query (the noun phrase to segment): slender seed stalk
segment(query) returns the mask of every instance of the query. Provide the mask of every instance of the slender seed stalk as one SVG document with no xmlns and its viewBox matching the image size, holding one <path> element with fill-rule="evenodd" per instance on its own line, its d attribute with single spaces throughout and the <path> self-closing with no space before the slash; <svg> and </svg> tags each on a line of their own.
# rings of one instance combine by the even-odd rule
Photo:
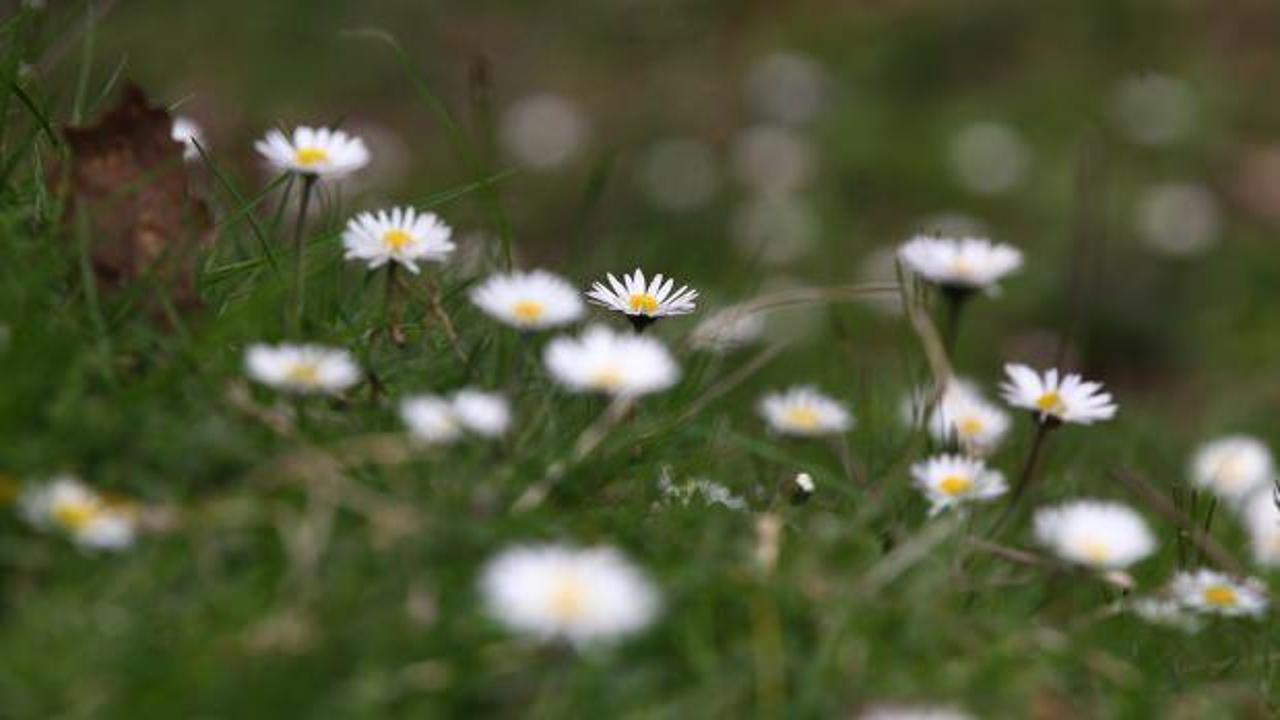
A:
<svg viewBox="0 0 1280 720">
<path fill-rule="evenodd" d="M 999 531 L 1014 515 L 1020 500 L 1027 490 L 1033 483 L 1038 470 L 1043 449 L 1048 434 L 1055 426 L 1053 419 L 1038 419 L 1037 429 L 1025 463 L 1011 495 L 1008 505 L 991 529 L 990 536 L 995 537 Z"/>
<path fill-rule="evenodd" d="M 386 264 L 385 279 L 385 293 L 382 314 L 387 336 L 394 342 L 399 345 L 398 338 L 398 293 L 397 288 L 398 282 L 396 262 L 390 262 Z"/>
<path fill-rule="evenodd" d="M 974 292 L 968 288 L 948 287 L 942 287 L 942 293 L 946 303 L 946 321 L 943 339 L 943 344 L 948 358 L 954 362 L 954 358 L 965 308 Z"/>
<path fill-rule="evenodd" d="M 303 181 L 300 188 L 300 202 L 294 232 L 294 278 L 291 329 L 295 334 L 301 334 L 305 302 L 305 239 L 304 228 L 313 188 L 318 177 L 313 174 L 303 175 Z"/>
</svg>

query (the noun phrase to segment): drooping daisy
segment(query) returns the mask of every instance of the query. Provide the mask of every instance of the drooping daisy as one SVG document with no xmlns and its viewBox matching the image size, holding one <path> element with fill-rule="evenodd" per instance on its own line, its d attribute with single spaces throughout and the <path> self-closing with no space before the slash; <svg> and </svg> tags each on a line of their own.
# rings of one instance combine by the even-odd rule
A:
<svg viewBox="0 0 1280 720">
<path fill-rule="evenodd" d="M 1270 488 L 1261 488 L 1244 501 L 1242 513 L 1245 527 L 1248 532 L 1252 553 L 1256 563 L 1267 568 L 1280 567 L 1280 510 L 1277 506 L 1276 493 Z"/>
<path fill-rule="evenodd" d="M 205 144 L 202 130 L 198 123 L 188 117 L 178 116 L 173 118 L 171 129 L 171 136 L 174 141 L 184 144 L 184 159 L 190 161 L 198 159 L 201 155 L 196 143 L 204 148 Z"/>
<path fill-rule="evenodd" d="M 479 585 L 490 615 L 512 630 L 543 640 L 564 640 L 578 646 L 622 637 L 642 630 L 652 622 L 659 610 L 659 596 L 647 576 L 616 550 L 607 547 L 581 548 L 555 544 L 516 546 L 503 551 L 485 566 Z"/>
<path fill-rule="evenodd" d="M 349 221 L 343 235 L 345 258 L 365 261 L 370 269 L 375 269 L 394 261 L 416 275 L 419 271 L 418 261 L 444 262 L 457 246 L 450 240 L 452 230 L 435 214 L 427 212 L 420 213 L 413 208 L 399 207 L 388 211 L 362 212 Z"/>
<path fill-rule="evenodd" d="M 255 142 L 255 148 L 277 170 L 324 178 L 339 178 L 364 167 L 369 161 L 369 153 L 363 141 L 341 130 L 300 126 L 294 129 L 291 138 L 278 129 L 271 129 L 263 139 Z"/>
<path fill-rule="evenodd" d="M 950 290 L 964 292 L 994 288 L 1002 278 L 1020 268 L 1023 261 L 1022 253 L 1014 247 L 979 238 L 964 238 L 956 239 L 921 235 L 914 237 L 899 248 L 898 256 L 906 267 L 929 282 Z"/>
<path fill-rule="evenodd" d="M 1101 383 L 1084 381 L 1080 374 L 1070 373 L 1060 377 L 1057 369 L 1048 369 L 1042 377 L 1029 367 L 1021 364 L 1006 364 L 1005 369 L 1008 379 L 1002 386 L 1004 398 L 1011 406 L 1029 409 L 1034 412 L 1041 423 L 1055 424 L 1062 423 L 1091 424 L 1098 421 L 1111 419 L 1118 408 L 1110 394 L 1104 391 Z"/>
<path fill-rule="evenodd" d="M 584 308 L 579 292 L 563 278 L 542 270 L 493 275 L 474 288 L 470 293 L 471 301 L 493 318 L 524 331 L 540 330 L 572 323 L 582 316 Z"/>
<path fill-rule="evenodd" d="M 85 548 L 101 550 L 120 550 L 132 545 L 136 533 L 134 513 L 122 506 L 109 503 L 96 492 L 75 478 L 68 476 L 60 476 L 46 482 L 35 484 L 25 489 L 19 497 L 19 509 L 24 518 L 34 526 L 41 529 L 54 529 L 63 532 L 77 544 Z"/>
<path fill-rule="evenodd" d="M 462 436 L 463 428 L 456 415 L 452 404 L 446 399 L 432 395 L 420 395 L 407 398 L 400 404 L 400 415 L 414 438 L 428 444 L 446 444 L 454 442 Z"/>
<path fill-rule="evenodd" d="M 715 313 L 698 324 L 690 334 L 690 343 L 695 349 L 715 353 L 726 353 L 758 341 L 765 333 L 765 320 L 763 314 L 743 307 L 729 307 Z"/>
<path fill-rule="evenodd" d="M 928 425 L 930 433 L 935 440 L 945 443 L 954 443 L 969 454 L 984 456 L 994 452 L 1008 431 L 1010 421 L 1007 413 L 983 398 L 976 389 L 964 384 L 950 383 L 935 409 Z"/>
<path fill-rule="evenodd" d="M 1233 503 L 1237 503 L 1258 489 L 1271 484 L 1276 473 L 1272 454 L 1265 444 L 1256 438 L 1243 435 L 1235 435 L 1221 438 L 1205 444 L 1196 452 L 1191 464 L 1191 472 L 1194 482 L 1199 486 L 1210 490 L 1224 500 Z"/>
<path fill-rule="evenodd" d="M 654 338 L 630 334 L 618 334 L 603 326 L 595 325 L 588 328 L 578 337 L 559 337 L 549 343 L 544 353 L 544 361 L 553 378 L 573 391 L 582 392 L 601 392 L 616 396 L 633 397 L 664 390 L 675 384 L 680 374 L 679 368 L 664 344 Z"/>
<path fill-rule="evenodd" d="M 1034 532 L 1038 541 L 1064 560 L 1098 570 L 1121 570 L 1149 556 L 1156 548 L 1155 538 L 1141 516 L 1127 506 L 1117 503 L 1093 500 L 1079 500 L 1039 510 L 1034 518 Z"/>
<path fill-rule="evenodd" d="M 1184 571 L 1177 574 L 1171 582 L 1171 589 L 1176 598 L 1187 608 L 1200 612 L 1233 617 L 1246 616 L 1258 617 L 1264 614 L 1268 605 L 1268 597 L 1264 584 L 1253 578 L 1234 578 L 1224 573 L 1208 569 L 1200 569 L 1195 571 Z"/>
<path fill-rule="evenodd" d="M 458 421 L 468 430 L 484 437 L 497 438 L 506 433 L 511 423 L 511 409 L 505 397 L 498 393 L 486 392 L 470 388 L 464 388 L 453 395 L 451 404 Z"/>
<path fill-rule="evenodd" d="M 642 270 L 636 269 L 631 276 L 624 275 L 621 282 L 611 273 L 607 275 L 608 287 L 600 282 L 595 282 L 591 290 L 586 293 L 591 303 L 626 314 L 636 330 L 641 330 L 661 317 L 689 314 L 694 311 L 698 292 L 684 285 L 673 291 L 675 281 L 658 273 L 648 282 Z"/>
<path fill-rule="evenodd" d="M 1188 633 L 1198 632 L 1202 627 L 1201 619 L 1188 610 L 1177 598 L 1169 597 L 1147 597 L 1136 599 L 1126 608 L 1148 623 L 1175 628 Z"/>
<path fill-rule="evenodd" d="M 804 436 L 816 436 L 846 432 L 853 426 L 853 417 L 846 407 L 838 401 L 823 394 L 811 386 L 797 386 L 784 391 L 766 394 L 758 403 L 758 410 L 772 431 L 781 434 Z"/>
<path fill-rule="evenodd" d="M 958 455 L 939 455 L 913 465 L 910 470 L 916 486 L 930 502 L 930 515 L 935 515 L 949 508 L 968 502 L 988 501 L 1005 493 L 1007 489 L 1003 476 L 999 471 L 988 469 L 982 460 Z"/>
<path fill-rule="evenodd" d="M 346 350 L 316 345 L 303 345 L 281 344 L 277 345 L 255 344 L 248 348 L 245 355 L 246 372 L 253 380 L 277 389 L 300 394 L 319 393 L 337 393 L 350 387 L 359 381 L 361 374 L 355 360 Z"/>
</svg>

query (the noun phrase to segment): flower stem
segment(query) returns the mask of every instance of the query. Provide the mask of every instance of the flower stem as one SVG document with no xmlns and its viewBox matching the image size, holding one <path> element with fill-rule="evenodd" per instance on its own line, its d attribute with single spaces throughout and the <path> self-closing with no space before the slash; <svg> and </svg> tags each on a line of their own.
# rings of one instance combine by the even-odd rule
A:
<svg viewBox="0 0 1280 720">
<path fill-rule="evenodd" d="M 1033 482 L 1039 467 L 1042 451 L 1049 432 L 1054 426 L 1049 422 L 1040 419 L 1037 425 L 1037 429 L 1023 469 L 1010 497 L 1008 505 L 991 529 L 990 536 L 994 538 L 1002 527 L 1012 518 L 1018 506 L 1019 501 Z"/>
<path fill-rule="evenodd" d="M 945 330 L 943 338 L 944 348 L 949 359 L 953 360 L 965 309 L 974 291 L 965 288 L 943 287 L 942 292 L 947 305 Z"/>
<path fill-rule="evenodd" d="M 294 262 L 294 278 L 291 329 L 296 334 L 301 333 L 305 302 L 305 236 L 304 232 L 306 217 L 309 207 L 312 191 L 317 179 L 316 175 L 308 174 L 303 176 L 303 181 L 300 188 L 300 200 L 293 238 L 295 255 Z"/>
<path fill-rule="evenodd" d="M 385 293 L 382 313 L 387 335 L 394 343 L 399 344 L 398 339 L 399 334 L 398 321 L 397 286 L 398 282 L 396 262 L 389 262 L 386 267 L 385 278 Z"/>
</svg>

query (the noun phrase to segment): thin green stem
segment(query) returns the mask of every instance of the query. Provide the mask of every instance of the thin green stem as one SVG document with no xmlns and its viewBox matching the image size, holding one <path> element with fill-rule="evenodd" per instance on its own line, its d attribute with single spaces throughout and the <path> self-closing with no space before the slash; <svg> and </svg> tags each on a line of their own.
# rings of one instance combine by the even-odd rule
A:
<svg viewBox="0 0 1280 720">
<path fill-rule="evenodd" d="M 1049 432 L 1054 426 L 1052 420 L 1038 420 L 1037 429 L 1023 469 L 1010 497 L 1009 504 L 993 526 L 989 535 L 995 538 L 1003 526 L 1013 517 L 1024 494 L 1033 483 L 1038 470 L 1044 445 Z"/>
<path fill-rule="evenodd" d="M 301 334 L 305 303 L 305 236 L 304 232 L 312 191 L 317 179 L 315 175 L 304 175 L 300 191 L 300 202 L 294 232 L 294 278 L 291 329 L 295 334 Z"/>
</svg>

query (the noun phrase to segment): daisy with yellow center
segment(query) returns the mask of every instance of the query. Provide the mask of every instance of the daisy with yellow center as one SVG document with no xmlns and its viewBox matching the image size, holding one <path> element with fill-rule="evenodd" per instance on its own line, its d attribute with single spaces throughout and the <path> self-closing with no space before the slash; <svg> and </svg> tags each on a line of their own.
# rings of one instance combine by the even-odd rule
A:
<svg viewBox="0 0 1280 720">
<path fill-rule="evenodd" d="M 352 356 L 345 350 L 315 345 L 298 345 L 284 344 L 276 345 L 256 344 L 247 349 L 245 356 L 245 369 L 250 378 L 265 385 L 287 392 L 302 394 L 314 393 L 319 394 L 340 392 L 356 384 L 360 378 L 360 370 Z"/>
<path fill-rule="evenodd" d="M 1031 410 L 1042 423 L 1051 425 L 1065 423 L 1088 424 L 1111 419 L 1118 408 L 1109 393 L 1104 392 L 1101 383 L 1085 381 L 1079 374 L 1070 373 L 1060 376 L 1058 369 L 1050 369 L 1041 375 L 1025 365 L 1011 364 L 1005 366 L 1007 379 L 1002 388 L 1005 399 L 1010 405 Z"/>
<path fill-rule="evenodd" d="M 635 397 L 671 388 L 679 378 L 679 368 L 664 344 L 650 337 L 616 333 L 605 326 L 591 326 L 578 337 L 559 337 L 549 343 L 544 353 L 545 364 L 553 379 L 574 392 L 595 392 L 624 397 Z"/>
<path fill-rule="evenodd" d="M 349 221 L 343 234 L 345 259 L 362 261 L 372 270 L 394 262 L 415 275 L 420 272 L 418 261 L 444 262 L 456 248 L 451 239 L 452 230 L 435 214 L 416 210 L 408 207 L 399 207 L 389 210 L 359 213 Z"/>
<path fill-rule="evenodd" d="M 490 276 L 471 290 L 470 297 L 473 303 L 491 317 L 503 323 L 523 331 L 543 330 L 572 323 L 581 317 L 585 309 L 578 291 L 563 278 L 542 270 L 536 270 L 529 272 L 516 272 Z"/>
<path fill-rule="evenodd" d="M 994 452 L 1007 433 L 1011 421 L 1005 412 L 982 397 L 977 388 L 970 383 L 959 379 L 949 382 L 946 390 L 938 402 L 928 424 L 929 433 L 936 441 L 954 446 L 969 455 L 986 456 Z"/>
<path fill-rule="evenodd" d="M 577 646 L 616 639 L 640 631 L 652 622 L 659 610 L 659 597 L 648 578 L 618 551 L 605 547 L 581 549 L 562 545 L 549 544 L 512 547 L 502 552 L 487 564 L 480 579 L 480 589 L 489 614 L 511 630 L 546 641 L 566 641 Z"/>
<path fill-rule="evenodd" d="M 1091 500 L 1079 500 L 1039 510 L 1034 519 L 1034 532 L 1037 540 L 1063 560 L 1097 570 L 1122 570 L 1152 554 L 1156 548 L 1155 538 L 1140 515 L 1125 505 L 1110 502 Z"/>
<path fill-rule="evenodd" d="M 277 171 L 292 172 L 317 178 L 340 178 L 365 166 L 369 160 L 369 153 L 362 140 L 340 130 L 299 126 L 289 136 L 277 129 L 270 130 L 266 136 L 254 145 L 257 150 Z"/>
<path fill-rule="evenodd" d="M 1172 595 L 1187 608 L 1201 613 L 1235 617 L 1260 617 L 1266 612 L 1269 602 L 1265 586 L 1258 580 L 1251 578 L 1238 578 L 1213 570 L 1202 569 L 1178 573 L 1171 582 Z"/>
<path fill-rule="evenodd" d="M 134 515 L 126 509 L 107 502 L 96 492 L 74 477 L 62 476 L 46 482 L 33 484 L 23 490 L 19 498 L 19 507 L 23 516 L 35 527 L 60 531 L 81 547 L 98 550 L 121 550 L 132 544 L 136 533 Z"/>
<path fill-rule="evenodd" d="M 935 515 L 949 508 L 970 502 L 982 502 L 989 501 L 1005 493 L 1007 489 L 1003 476 L 1000 472 L 987 468 L 982 460 L 960 455 L 939 455 L 911 466 L 911 473 L 915 485 L 930 503 L 930 515 Z"/>
<path fill-rule="evenodd" d="M 907 269 L 933 284 L 959 292 L 970 292 L 978 290 L 993 290 L 999 281 L 1020 268 L 1023 262 L 1022 252 L 1011 246 L 995 243 L 983 238 L 949 238 L 920 235 L 903 244 L 898 251 L 898 257 Z"/>
<path fill-rule="evenodd" d="M 816 436 L 844 433 L 853 426 L 853 417 L 841 403 L 823 394 L 811 386 L 797 386 L 781 392 L 770 393 L 761 398 L 758 405 L 759 412 L 771 430 L 776 433 L 800 436 Z"/>
<path fill-rule="evenodd" d="M 640 331 L 659 318 L 692 313 L 696 308 L 697 291 L 682 285 L 676 290 L 674 280 L 658 274 L 648 282 L 642 270 L 637 269 L 630 275 L 623 275 L 621 281 L 610 273 L 606 277 L 609 286 L 597 281 L 586 294 L 591 303 L 625 314 L 636 330 Z"/>
<path fill-rule="evenodd" d="M 1254 493 L 1272 486 L 1276 473 L 1273 457 L 1267 445 L 1255 437 L 1244 435 L 1231 435 L 1214 440 L 1200 447 L 1191 461 L 1191 475 L 1195 485 L 1209 490 L 1223 500 L 1235 506 Z"/>
</svg>

